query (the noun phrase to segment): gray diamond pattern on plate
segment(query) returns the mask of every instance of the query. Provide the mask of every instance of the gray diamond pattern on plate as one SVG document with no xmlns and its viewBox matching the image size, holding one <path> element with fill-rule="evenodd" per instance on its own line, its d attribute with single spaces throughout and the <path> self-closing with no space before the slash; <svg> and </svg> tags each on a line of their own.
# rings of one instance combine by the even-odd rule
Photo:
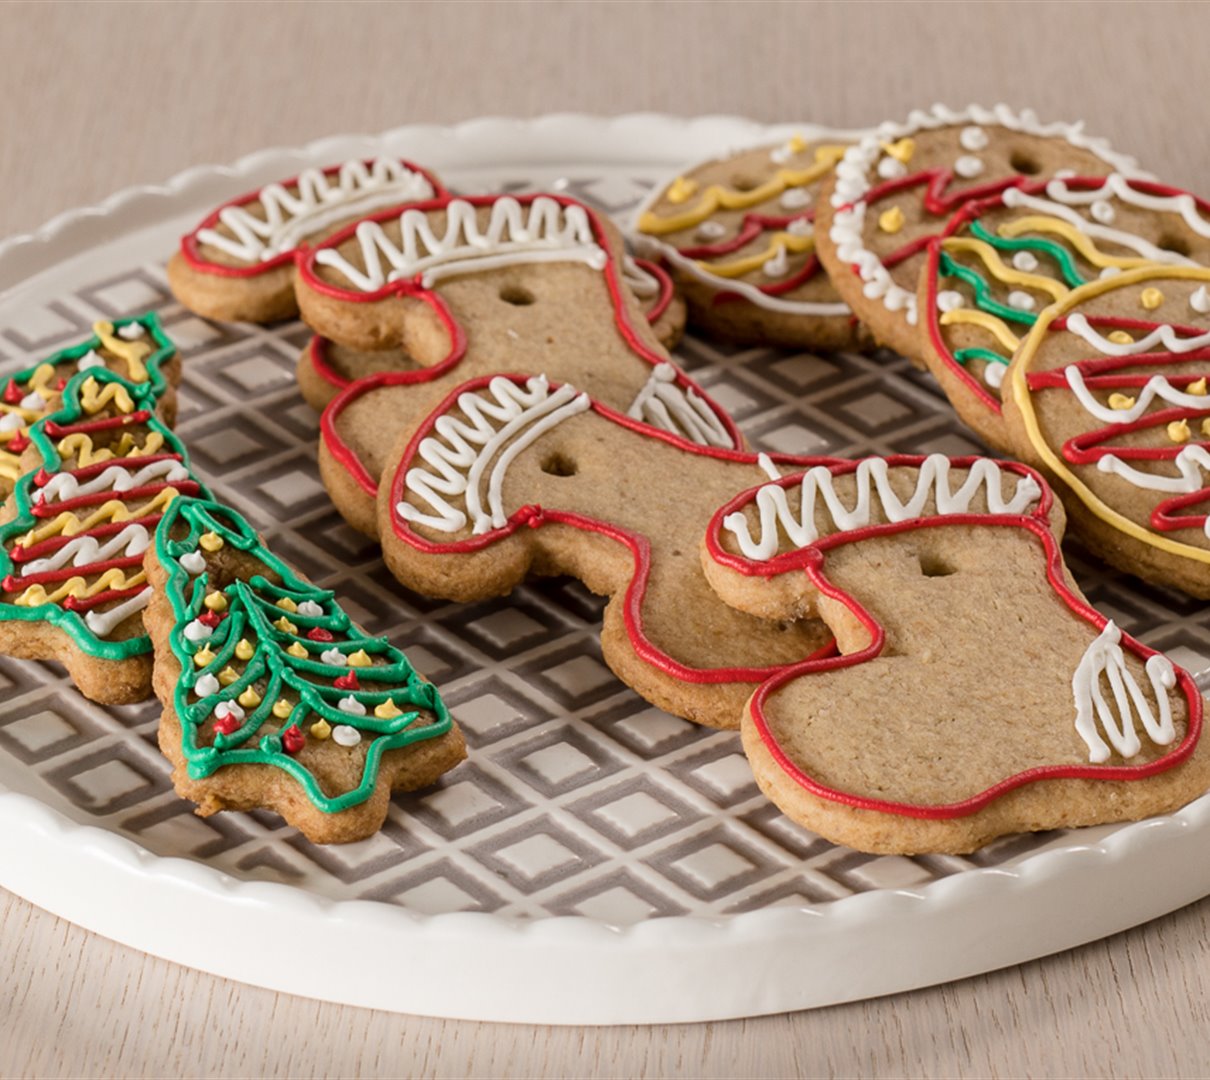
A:
<svg viewBox="0 0 1210 1080">
<path fill-rule="evenodd" d="M 706 731 L 649 706 L 615 680 L 602 661 L 596 633 L 603 602 L 574 582 L 548 579 L 523 588 L 510 598 L 465 606 L 430 600 L 405 591 L 385 571 L 374 545 L 345 526 L 323 495 L 315 463 L 317 420 L 294 389 L 293 366 L 308 333 L 298 322 L 269 327 L 209 324 L 172 301 L 161 264 L 129 267 L 0 326 L 0 373 L 23 366 L 86 335 L 93 320 L 155 309 L 181 350 L 185 371 L 178 428 L 205 479 L 267 533 L 273 547 L 321 585 L 338 591 L 351 614 L 373 633 L 388 634 L 441 687 L 471 746 L 471 759 L 430 790 L 395 798 L 383 832 L 357 845 L 324 849 L 310 845 L 269 813 L 224 814 L 202 821 L 175 797 L 155 741 L 158 705 L 108 709 L 82 701 L 56 666 L 0 659 L 0 753 L 19 765 L 25 790 L 82 822 L 119 832 L 157 853 L 193 858 L 237 877 L 302 885 L 329 897 L 372 899 L 422 912 L 481 911 L 522 918 L 575 914 L 621 923 L 690 912 L 718 916 L 776 905 L 818 904 L 876 888 L 913 888 L 960 872 L 1000 866 L 1063 840 L 1063 833 L 1005 838 L 971 857 L 875 857 L 837 848 L 783 818 L 754 785 L 735 734 Z M 679 349 L 680 362 L 733 414 L 756 447 L 794 453 L 979 452 L 978 442 L 957 424 L 933 381 L 893 354 L 805 357 L 769 349 L 721 345 L 689 337 Z M 1069 552 L 1072 569 L 1094 603 L 1130 632 L 1198 673 L 1210 669 L 1210 607 L 1105 570 L 1074 546 Z M 616 173 L 560 180 L 558 189 L 624 216 L 651 182 Z M 489 185 L 493 191 L 533 190 L 521 177 Z"/>
</svg>

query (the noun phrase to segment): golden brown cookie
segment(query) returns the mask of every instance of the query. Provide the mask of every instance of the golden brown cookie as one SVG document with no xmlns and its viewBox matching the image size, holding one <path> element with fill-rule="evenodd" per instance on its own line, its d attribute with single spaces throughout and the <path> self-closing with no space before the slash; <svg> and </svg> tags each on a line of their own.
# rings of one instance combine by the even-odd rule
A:
<svg viewBox="0 0 1210 1080">
<path fill-rule="evenodd" d="M 1053 478 L 1081 542 L 1113 565 L 1155 583 L 1178 587 L 1200 598 L 1210 599 L 1210 393 L 1210 269 L 1152 265 L 1086 284 L 1041 313 L 1015 357 L 1003 386 L 1005 423 L 1018 452 Z"/>
<path fill-rule="evenodd" d="M 1031 111 L 1015 112 L 1002 105 L 989 110 L 976 106 L 957 112 L 941 106 L 912 113 L 905 124 L 887 123 L 846 151 L 820 200 L 816 239 L 820 257 L 836 289 L 878 340 L 922 365 L 918 328 L 916 294 L 927 241 L 941 230 L 962 203 L 1067 170 L 1086 176 L 1104 176 L 1113 171 L 1135 172 L 1134 160 L 1112 151 L 1103 140 L 1087 137 L 1079 124 L 1041 123 Z"/>
<path fill-rule="evenodd" d="M 352 160 L 323 169 L 307 169 L 294 178 L 264 186 L 222 205 L 181 240 L 180 248 L 168 262 L 168 280 L 175 297 L 186 307 L 204 317 L 227 321 L 269 322 L 297 315 L 293 290 L 294 258 L 299 249 L 350 221 L 390 205 L 435 197 L 445 193 L 439 182 L 430 172 L 401 159 L 383 157 L 375 160 Z"/>
<path fill-rule="evenodd" d="M 969 852 L 1002 834 L 1136 819 L 1173 810 L 1210 788 L 1210 755 L 1202 737 L 1202 698 L 1190 675 L 1132 639 L 1087 605 L 1062 563 L 1062 511 L 1038 474 L 1016 463 L 934 457 L 873 459 L 811 469 L 738 496 L 719 510 L 709 526 L 701 557 L 712 584 L 727 601 L 773 618 L 814 610 L 834 631 L 840 656 L 808 659 L 769 680 L 754 694 L 743 720 L 743 743 L 762 790 L 791 818 L 829 839 L 864 851 L 892 853 Z"/>
<path fill-rule="evenodd" d="M 317 843 L 353 842 L 373 834 L 385 820 L 391 792 L 426 787 L 465 757 L 465 745 L 439 694 L 386 639 L 367 636 L 345 616 L 330 592 L 319 590 L 271 554 L 242 516 L 218 503 L 181 497 L 169 506 L 146 558 L 147 575 L 156 590 L 145 620 L 156 650 L 155 689 L 164 707 L 159 734 L 160 748 L 172 763 L 174 787 L 203 817 L 223 809 L 270 809 Z"/>
</svg>

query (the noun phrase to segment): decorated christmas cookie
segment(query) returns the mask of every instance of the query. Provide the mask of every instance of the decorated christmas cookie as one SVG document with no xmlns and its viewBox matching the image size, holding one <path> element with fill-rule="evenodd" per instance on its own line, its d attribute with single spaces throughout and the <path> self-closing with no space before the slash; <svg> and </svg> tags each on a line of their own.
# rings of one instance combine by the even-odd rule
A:
<svg viewBox="0 0 1210 1080">
<path fill-rule="evenodd" d="M 620 237 L 612 227 L 581 204 L 553 195 L 439 200 L 369 218 L 315 247 L 299 264 L 298 295 L 305 320 L 322 335 L 357 350 L 404 348 L 416 368 L 364 377 L 331 403 L 323 417 L 320 465 L 325 482 L 339 510 L 352 525 L 373 535 L 377 528 L 375 501 L 378 482 L 398 443 L 405 444 L 429 412 L 466 380 L 499 374 L 545 374 L 553 381 L 570 381 L 598 399 L 654 427 L 680 434 L 704 446 L 736 448 L 742 441 L 728 416 L 672 365 L 619 273 Z"/>
<path fill-rule="evenodd" d="M 754 695 L 743 716 L 742 740 L 761 788 L 788 816 L 832 841 L 875 853 L 969 852 L 1003 834 L 1135 819 L 1173 810 L 1210 788 L 1210 753 L 1202 743 L 1202 698 L 1190 675 L 1127 636 L 1085 603 L 1066 572 L 1059 546 L 1063 512 L 1036 472 L 1015 463 L 936 457 L 868 459 L 816 468 L 763 485 L 728 502 L 710 522 L 702 555 L 713 586 L 732 604 L 774 618 L 815 610 L 835 633 L 840 655 L 806 660 L 769 679 Z"/>
<path fill-rule="evenodd" d="M 311 338 L 299 359 L 297 371 L 301 393 L 312 407 L 320 411 L 349 384 L 364 376 L 415 370 L 420 366 L 402 349 L 368 351 L 346 348 L 319 336 Z M 682 336 L 686 320 L 686 304 L 677 294 L 669 275 L 661 268 L 646 260 L 625 257 L 622 264 L 622 278 L 637 298 L 661 345 L 668 349 L 674 348 Z"/>
<path fill-rule="evenodd" d="M 92 340 L 62 350 L 36 364 L 0 381 L 0 500 L 8 496 L 22 472 L 20 458 L 30 444 L 29 429 L 33 423 L 58 408 L 66 381 L 80 371 L 93 368 L 110 369 L 137 385 L 146 385 L 158 402 L 159 417 L 170 425 L 176 417 L 175 386 L 181 373 L 175 347 L 164 334 L 154 313 L 136 318 L 97 322 Z"/>
<path fill-rule="evenodd" d="M 294 178 L 264 186 L 218 208 L 181 241 L 180 249 L 168 262 L 168 277 L 173 293 L 184 306 L 205 317 L 230 321 L 268 322 L 297 315 L 293 291 L 293 265 L 297 250 L 352 220 L 388 206 L 442 194 L 442 187 L 433 175 L 406 161 L 386 157 L 368 161 L 352 160 L 324 169 L 307 169 Z"/>
<path fill-rule="evenodd" d="M 1210 269 L 1152 265 L 1096 281 L 1077 289 L 1040 314 L 1015 357 L 1001 390 L 1005 396 L 1004 418 L 1017 451 L 1052 477 L 1082 542 L 1112 564 L 1153 582 L 1179 587 L 1203 599 L 1210 599 L 1210 412 Z"/>
<path fill-rule="evenodd" d="M 919 292 L 919 310 L 923 313 L 924 357 L 961 417 L 995 448 L 1006 449 L 1009 444 L 1001 415 L 1000 390 L 1011 356 L 1042 310 L 1077 286 L 1154 262 L 1170 265 L 1210 264 L 1210 206 L 1190 194 L 1155 183 L 1114 174 L 1106 178 L 1061 177 L 965 204 L 931 244 Z"/>
<path fill-rule="evenodd" d="M 809 143 L 797 136 L 784 143 L 750 149 L 692 166 L 655 191 L 641 206 L 631 230 L 639 249 L 667 263 L 690 307 L 693 322 L 711 334 L 742 342 L 772 343 L 804 348 L 837 349 L 853 343 L 857 322 L 830 283 L 815 254 L 814 221 L 821 188 L 847 147 L 840 141 Z"/>
<path fill-rule="evenodd" d="M 316 588 L 267 551 L 247 522 L 228 507 L 196 499 L 178 499 L 168 508 L 146 560 L 147 574 L 156 591 L 146 620 L 156 651 L 155 689 L 164 707 L 159 734 L 160 747 L 172 764 L 175 789 L 205 816 L 224 809 L 270 808 L 317 843 L 354 841 L 373 834 L 385 821 L 391 790 L 413 790 L 430 784 L 465 757 L 465 745 L 435 687 L 415 673 L 404 654 L 383 639 L 365 636 L 338 606 L 331 593 Z"/>
<path fill-rule="evenodd" d="M 21 464 L 23 472 L 0 516 L 0 653 L 32 659 L 61 661 L 83 694 L 105 704 L 140 701 L 151 693 L 151 655 L 141 616 L 152 594 L 142 568 L 144 552 L 165 509 L 179 495 L 206 494 L 189 468 L 184 448 L 155 414 L 157 382 L 149 377 L 136 384 L 98 363 L 75 374 L 65 388 L 59 409 L 34 425 Z"/>
<path fill-rule="evenodd" d="M 886 124 L 847 150 L 820 202 L 817 236 L 820 257 L 835 286 L 878 341 L 918 361 L 920 354 L 916 294 L 928 239 L 941 232 L 949 218 L 964 202 L 1067 171 L 1096 178 L 1114 171 L 1134 172 L 1134 160 L 1111 151 L 1103 140 L 1087 137 L 1078 124 L 1041 123 L 1031 111 L 1017 113 L 1001 105 L 989 110 L 975 106 L 958 112 L 936 105 L 929 112 L 912 112 L 906 124 Z"/>
<path fill-rule="evenodd" d="M 764 480 L 778 467 L 767 457 L 697 445 L 594 402 L 576 388 L 539 377 L 479 378 L 455 390 L 415 431 L 385 480 L 380 497 L 380 534 L 387 564 L 403 584 L 426 595 L 467 601 L 505 594 L 529 575 L 570 574 L 610 599 L 601 636 L 605 659 L 617 675 L 646 699 L 677 715 L 716 727 L 736 727 L 744 700 L 773 670 L 829 644 L 818 620 L 774 625 L 736 611 L 717 600 L 704 578 L 697 551 L 712 509 L 736 493 Z M 799 469 L 820 459 L 780 459 Z"/>
</svg>

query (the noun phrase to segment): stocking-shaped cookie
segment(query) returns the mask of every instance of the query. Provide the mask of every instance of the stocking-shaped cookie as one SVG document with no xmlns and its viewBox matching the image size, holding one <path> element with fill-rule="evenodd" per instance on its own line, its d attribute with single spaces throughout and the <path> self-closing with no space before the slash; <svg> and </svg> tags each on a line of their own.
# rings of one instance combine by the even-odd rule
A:
<svg viewBox="0 0 1210 1080">
<path fill-rule="evenodd" d="M 205 317 L 230 321 L 268 322 L 297 315 L 293 291 L 294 261 L 298 250 L 347 222 L 387 206 L 443 194 L 443 188 L 432 174 L 404 160 L 385 157 L 374 160 L 352 160 L 323 169 L 307 169 L 294 178 L 269 184 L 222 205 L 181 240 L 180 250 L 168 262 L 168 280 L 174 294 L 185 307 Z"/>
<path fill-rule="evenodd" d="M 146 384 L 157 401 L 159 417 L 171 426 L 176 413 L 175 386 L 181 371 L 174 344 L 163 333 L 157 315 L 151 313 L 135 318 L 96 322 L 93 327 L 94 335 L 90 340 L 64 349 L 0 381 L 0 500 L 8 496 L 22 472 L 21 457 L 29 445 L 29 426 L 58 408 L 68 379 L 80 371 L 92 368 L 109 368 L 137 385 Z"/>
<path fill-rule="evenodd" d="M 376 831 L 384 821 L 391 791 L 425 787 L 465 757 L 465 745 L 435 687 L 416 674 L 405 656 L 382 638 L 368 637 L 352 624 L 329 592 L 317 589 L 269 552 L 243 517 L 221 504 L 182 497 L 168 507 L 146 559 L 147 574 L 156 591 L 145 618 L 156 652 L 155 688 L 164 707 L 159 734 L 160 747 L 172 763 L 175 789 L 205 816 L 223 809 L 271 808 L 317 843 L 360 840 Z"/>
<path fill-rule="evenodd" d="M 599 400 L 659 428 L 679 433 L 705 446 L 736 447 L 742 442 L 730 419 L 671 364 L 619 273 L 620 237 L 606 221 L 572 199 L 542 195 L 437 200 L 372 217 L 326 240 L 300 262 L 297 292 L 304 319 L 323 336 L 357 349 L 403 348 L 424 369 L 382 374 L 357 382 L 331 404 L 322 419 L 321 473 L 339 511 L 359 530 L 375 532 L 374 500 L 380 475 L 426 415 L 458 385 L 473 378 L 510 373 L 545 374 L 553 381 L 573 383 Z"/>
<path fill-rule="evenodd" d="M 180 494 L 206 494 L 189 468 L 185 449 L 155 414 L 157 387 L 151 378 L 136 384 L 99 364 L 78 372 L 66 386 L 59 409 L 33 426 L 22 462 L 23 473 L 3 510 L 0 528 L 0 652 L 24 658 L 61 661 L 84 695 L 107 704 L 138 701 L 150 695 L 151 655 L 141 616 L 152 593 L 142 570 L 143 554 L 166 506 Z"/>
<path fill-rule="evenodd" d="M 320 412 L 351 383 L 366 376 L 414 370 L 421 366 L 403 349 L 367 351 L 349 348 L 315 335 L 308 343 L 299 357 L 297 375 L 302 395 L 313 408 Z M 680 341 L 686 322 L 686 307 L 676 290 L 668 273 L 655 263 L 626 256 L 622 265 L 623 280 L 638 299 L 647 320 L 663 348 L 672 349 Z"/>
<path fill-rule="evenodd" d="M 994 197 L 967 203 L 948 223 L 941 237 L 932 240 L 918 295 L 924 331 L 924 358 L 962 419 L 993 447 L 1008 450 L 1012 445 L 1001 412 L 1001 385 L 1014 352 L 1042 310 L 1080 285 L 1152 263 L 1171 265 L 1210 265 L 1210 205 L 1188 193 L 1149 181 L 1113 174 L 1108 177 L 1064 177 L 1019 188 L 1011 188 Z"/>
<path fill-rule="evenodd" d="M 425 594 L 467 601 L 506 593 L 530 574 L 570 574 L 610 599 L 601 636 L 606 661 L 620 678 L 649 700 L 674 713 L 714 726 L 735 727 L 745 697 L 776 668 L 828 644 L 821 624 L 808 620 L 777 626 L 736 612 L 717 600 L 703 576 L 697 553 L 699 540 L 715 506 L 768 477 L 771 460 L 732 450 L 700 447 L 607 408 L 566 383 L 557 387 L 542 377 L 479 378 L 459 388 L 421 425 L 384 482 L 380 496 L 381 536 L 386 562 L 402 583 Z M 819 459 L 786 459 L 800 468 Z"/>
<path fill-rule="evenodd" d="M 775 676 L 755 693 L 742 721 L 744 746 L 763 790 L 790 817 L 835 842 L 875 852 L 968 852 L 1001 834 L 1133 819 L 1174 809 L 1210 788 L 1210 754 L 1201 746 L 1202 698 L 1189 675 L 1125 635 L 1085 603 L 1065 569 L 1059 547 L 1062 511 L 1036 472 L 1016 463 L 935 457 L 875 459 L 816 468 L 745 493 L 719 509 L 706 532 L 702 561 L 713 585 L 730 603 L 771 616 L 816 610 L 835 633 L 840 656 L 809 659 Z"/>
<path fill-rule="evenodd" d="M 1210 319 L 1210 269 L 1152 265 L 1084 285 L 1042 312 L 1014 359 L 1004 385 L 1006 427 L 1020 455 L 1040 466 L 1055 482 L 1077 532 L 1088 547 L 1118 567 L 1155 583 L 1177 587 L 1210 600 Z"/>
<path fill-rule="evenodd" d="M 975 106 L 957 112 L 941 106 L 912 113 L 905 124 L 885 124 L 850 148 L 836 167 L 831 186 L 821 197 L 815 235 L 820 257 L 837 290 L 878 340 L 921 364 L 916 299 L 917 287 L 928 239 L 938 234 L 962 203 L 1065 170 L 1082 175 L 1103 176 L 1113 171 L 1135 172 L 1134 160 L 1111 151 L 1103 140 L 1087 137 L 1080 124 L 1042 123 L 1029 110 L 1017 113 L 1001 105 L 989 110 Z"/>
</svg>

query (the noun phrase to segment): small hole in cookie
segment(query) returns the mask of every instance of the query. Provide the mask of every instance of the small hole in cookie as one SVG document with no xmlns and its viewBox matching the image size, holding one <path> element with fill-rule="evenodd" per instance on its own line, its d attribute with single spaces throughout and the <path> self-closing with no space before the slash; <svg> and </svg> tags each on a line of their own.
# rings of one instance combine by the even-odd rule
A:
<svg viewBox="0 0 1210 1080">
<path fill-rule="evenodd" d="M 514 306 L 527 306 L 533 304 L 536 298 L 530 291 L 522 287 L 514 285 L 507 285 L 501 288 L 499 296 L 502 301 Z"/>
<path fill-rule="evenodd" d="M 1041 164 L 1030 154 L 1019 150 L 1013 152 L 1010 158 L 1010 165 L 1013 170 L 1024 175 L 1037 175 L 1041 170 Z"/>
<path fill-rule="evenodd" d="M 577 467 L 574 461 L 559 452 L 554 452 L 543 459 L 540 467 L 545 474 L 558 477 L 568 477 L 575 476 L 577 472 Z"/>
<path fill-rule="evenodd" d="M 1186 237 L 1176 234 L 1163 234 L 1157 242 L 1157 246 L 1166 251 L 1187 257 L 1191 256 L 1191 248 Z"/>
<path fill-rule="evenodd" d="M 754 190 L 761 185 L 759 179 L 747 174 L 742 174 L 733 178 L 732 183 L 733 188 L 740 192 L 748 192 Z"/>
<path fill-rule="evenodd" d="M 922 575 L 928 577 L 942 577 L 949 576 L 956 572 L 956 568 L 938 556 L 931 554 L 920 554 L 919 559 Z"/>
</svg>

